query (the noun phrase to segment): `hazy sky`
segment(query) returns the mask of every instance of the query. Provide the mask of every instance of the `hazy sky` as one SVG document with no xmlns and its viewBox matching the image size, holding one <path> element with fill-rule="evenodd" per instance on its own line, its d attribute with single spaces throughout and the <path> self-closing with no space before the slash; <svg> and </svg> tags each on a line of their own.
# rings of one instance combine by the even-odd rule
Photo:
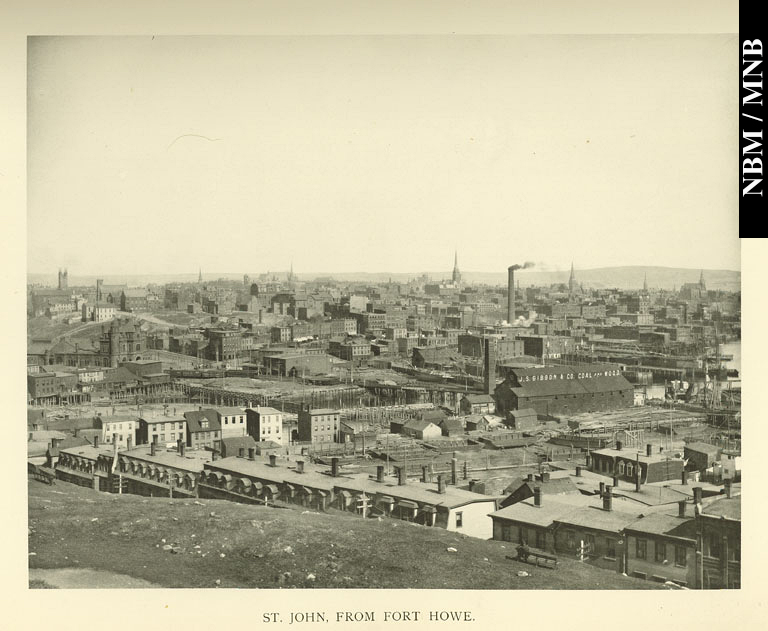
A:
<svg viewBox="0 0 768 631">
<path fill-rule="evenodd" d="M 455 247 L 463 270 L 496 271 L 529 259 L 549 268 L 643 265 L 740 269 L 738 233 L 738 64 L 736 35 L 705 36 L 151 37 L 30 38 L 28 122 L 28 272 L 48 274 L 65 265 L 72 275 L 259 271 L 287 269 L 292 260 L 297 272 L 413 271 L 451 268 Z"/>
</svg>

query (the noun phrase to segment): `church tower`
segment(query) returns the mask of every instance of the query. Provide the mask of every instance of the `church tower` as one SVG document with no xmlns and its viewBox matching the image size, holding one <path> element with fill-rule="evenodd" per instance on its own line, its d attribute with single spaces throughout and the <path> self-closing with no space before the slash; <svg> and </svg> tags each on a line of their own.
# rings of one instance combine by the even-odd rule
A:
<svg viewBox="0 0 768 631">
<path fill-rule="evenodd" d="M 704 278 L 703 269 L 702 269 L 700 273 L 699 286 L 702 292 L 706 292 L 706 287 Z"/>
<path fill-rule="evenodd" d="M 457 251 L 455 251 L 455 255 L 454 266 L 452 274 L 452 279 L 453 283 L 457 285 L 461 283 L 461 273 L 459 269 L 458 264 Z"/>
<path fill-rule="evenodd" d="M 573 261 L 572 263 L 570 273 L 570 275 L 568 283 L 569 293 L 574 293 L 576 286 L 574 267 Z"/>
<path fill-rule="evenodd" d="M 66 290 L 68 287 L 68 272 L 66 268 L 63 271 L 59 268 L 58 275 L 58 290 Z"/>
</svg>

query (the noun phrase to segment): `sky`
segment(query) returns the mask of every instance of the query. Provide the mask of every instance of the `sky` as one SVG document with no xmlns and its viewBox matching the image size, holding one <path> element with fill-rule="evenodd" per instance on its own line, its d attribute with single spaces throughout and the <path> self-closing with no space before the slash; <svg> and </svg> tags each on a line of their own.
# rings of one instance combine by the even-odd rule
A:
<svg viewBox="0 0 768 631">
<path fill-rule="evenodd" d="M 49 273 L 66 266 L 72 275 L 266 271 L 293 268 L 301 272 L 408 272 L 451 268 L 455 249 L 463 271 L 502 271 L 510 264 L 533 260 L 539 269 L 641 265 L 738 270 L 738 44 L 736 35 L 631 36 L 32 37 L 28 46 L 28 273 Z"/>
</svg>

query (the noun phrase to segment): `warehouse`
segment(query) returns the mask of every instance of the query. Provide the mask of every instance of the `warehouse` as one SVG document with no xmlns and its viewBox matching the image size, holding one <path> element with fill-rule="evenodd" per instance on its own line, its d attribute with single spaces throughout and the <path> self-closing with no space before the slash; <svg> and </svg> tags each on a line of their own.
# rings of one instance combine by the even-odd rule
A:
<svg viewBox="0 0 768 631">
<path fill-rule="evenodd" d="M 498 414 L 505 415 L 509 412 L 524 408 L 532 408 L 540 415 L 576 414 L 589 411 L 600 411 L 632 407 L 634 403 L 633 387 L 614 365 L 592 364 L 580 366 L 555 366 L 523 368 L 507 367 L 505 381 L 495 387 L 494 395 Z"/>
</svg>

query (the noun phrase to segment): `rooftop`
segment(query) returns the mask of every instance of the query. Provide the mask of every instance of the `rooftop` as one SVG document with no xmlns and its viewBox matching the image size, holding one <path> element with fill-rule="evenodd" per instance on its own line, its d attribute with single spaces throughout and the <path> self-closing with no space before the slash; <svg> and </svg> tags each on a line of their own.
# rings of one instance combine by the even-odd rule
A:
<svg viewBox="0 0 768 631">
<path fill-rule="evenodd" d="M 198 472 L 202 470 L 204 464 L 211 461 L 211 452 L 206 450 L 185 450 L 185 455 L 181 456 L 176 449 L 157 449 L 154 456 L 151 455 L 151 447 L 147 445 L 143 445 L 127 451 L 121 451 L 120 456 L 139 460 L 161 465 L 194 472 Z"/>
</svg>

